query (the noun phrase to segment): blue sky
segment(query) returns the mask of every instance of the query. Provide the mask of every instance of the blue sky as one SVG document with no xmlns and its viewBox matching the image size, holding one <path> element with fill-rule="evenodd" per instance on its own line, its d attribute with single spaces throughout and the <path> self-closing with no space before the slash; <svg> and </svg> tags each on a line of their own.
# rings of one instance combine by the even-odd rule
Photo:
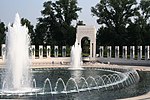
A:
<svg viewBox="0 0 150 100">
<path fill-rule="evenodd" d="M 43 9 L 43 3 L 47 0 L 1 0 L 0 3 L 0 17 L 1 21 L 5 23 L 7 25 L 8 23 L 12 23 L 14 20 L 15 14 L 18 12 L 19 13 L 21 17 L 28 18 L 26 19 L 30 20 L 33 25 L 36 25 L 37 21 L 38 20 L 35 18 L 39 18 L 41 15 L 40 11 Z M 91 10 L 90 10 L 92 6 L 94 6 L 100 1 L 98 0 L 78 0 L 78 6 L 82 8 L 82 11 L 83 12 L 79 13 L 79 20 L 83 20 L 83 22 L 87 25 L 95 25 L 97 28 L 98 26 L 96 22 L 96 17 L 92 17 L 91 14 Z M 52 0 L 54 1 L 56 0 Z M 138 1 L 140 0 L 136 0 Z"/>
<path fill-rule="evenodd" d="M 1 21 L 5 23 L 7 25 L 8 23 L 12 23 L 14 20 L 15 14 L 18 12 L 20 16 L 26 18 L 31 21 L 31 22 L 34 26 L 37 22 L 37 19 L 35 19 L 41 16 L 41 15 L 40 11 L 43 9 L 43 5 L 44 1 L 47 1 L 45 0 L 1 0 L 0 3 L 0 17 Z M 84 23 L 88 25 L 93 25 L 97 26 L 96 19 L 97 18 L 92 17 L 91 14 L 90 10 L 92 6 L 94 6 L 100 1 L 98 0 L 78 0 L 78 6 L 82 8 L 82 12 L 80 13 L 79 14 L 79 20 L 83 20 Z"/>
</svg>

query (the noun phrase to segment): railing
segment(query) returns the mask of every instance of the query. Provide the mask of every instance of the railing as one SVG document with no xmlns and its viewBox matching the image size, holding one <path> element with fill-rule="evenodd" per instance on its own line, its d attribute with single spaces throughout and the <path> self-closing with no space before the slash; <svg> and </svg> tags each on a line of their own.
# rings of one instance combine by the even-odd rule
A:
<svg viewBox="0 0 150 100">
<path fill-rule="evenodd" d="M 99 54 L 97 56 L 101 58 L 115 58 L 128 59 L 141 60 L 146 59 L 144 60 L 148 60 L 150 56 L 150 50 L 149 52 L 150 48 L 149 50 L 150 47 L 148 46 L 100 46 L 99 49 Z"/>
<path fill-rule="evenodd" d="M 112 58 L 125 59 L 142 60 L 149 60 L 150 58 L 150 46 L 100 46 L 99 49 L 99 54 L 97 54 L 97 58 Z M 38 52 L 34 52 L 38 50 L 35 49 L 35 45 L 31 45 L 29 49 L 29 54 L 32 59 L 35 59 L 36 54 L 38 54 L 38 58 L 41 59 L 45 56 L 48 58 L 52 56 L 52 50 L 51 46 L 48 46 L 44 47 L 43 45 L 39 45 L 39 47 Z M 4 44 L 2 44 L 1 48 L 2 59 L 5 59 L 6 57 L 6 45 Z M 58 46 L 54 46 L 53 51 L 54 57 L 58 57 L 58 56 L 60 52 Z M 62 57 L 66 57 L 66 46 L 62 46 L 61 49 L 61 55 Z"/>
<path fill-rule="evenodd" d="M 42 45 L 39 45 L 38 52 L 35 51 L 37 51 L 35 47 L 35 45 L 31 45 L 29 48 L 29 54 L 30 58 L 35 59 L 35 58 L 37 54 L 39 59 L 43 59 L 44 56 L 46 56 L 46 58 L 50 58 L 52 55 L 51 54 L 52 50 L 51 46 L 46 46 L 46 47 Z M 4 44 L 2 44 L 1 49 L 2 47 L 1 52 L 2 56 L 1 54 L 3 61 L 5 59 L 7 54 L 6 53 L 6 45 Z M 54 57 L 58 57 L 58 56 L 60 52 L 59 51 L 58 46 L 54 46 L 53 50 L 54 54 Z M 62 57 L 66 57 L 66 46 L 62 46 L 61 51 L 62 49 L 61 54 Z"/>
<path fill-rule="evenodd" d="M 103 63 L 114 64 L 119 64 L 123 65 L 121 64 L 130 65 L 135 65 L 150 66 L 150 60 L 149 62 L 150 56 L 150 46 L 100 46 L 99 49 L 99 54 L 97 54 L 97 56 L 96 60 Z"/>
</svg>

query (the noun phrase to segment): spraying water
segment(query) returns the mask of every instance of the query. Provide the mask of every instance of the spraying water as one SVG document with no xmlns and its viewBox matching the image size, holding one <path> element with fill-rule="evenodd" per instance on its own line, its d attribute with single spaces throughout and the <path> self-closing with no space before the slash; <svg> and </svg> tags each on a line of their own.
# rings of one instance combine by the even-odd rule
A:
<svg viewBox="0 0 150 100">
<path fill-rule="evenodd" d="M 6 71 L 4 81 L 4 85 L 3 90 L 20 90 L 22 88 L 26 87 L 30 87 L 30 81 L 31 79 L 29 73 L 29 51 L 30 39 L 28 34 L 28 30 L 26 26 L 22 26 L 20 20 L 19 14 L 16 14 L 14 23 L 13 24 L 13 25 L 8 24 L 8 33 L 6 35 L 6 46 L 7 50 L 6 63 Z"/>
<path fill-rule="evenodd" d="M 81 66 L 82 61 L 81 58 L 81 52 L 82 50 L 80 45 L 78 45 L 78 41 L 76 38 L 76 41 L 74 45 L 72 46 L 71 51 L 71 69 L 82 69 Z"/>
</svg>

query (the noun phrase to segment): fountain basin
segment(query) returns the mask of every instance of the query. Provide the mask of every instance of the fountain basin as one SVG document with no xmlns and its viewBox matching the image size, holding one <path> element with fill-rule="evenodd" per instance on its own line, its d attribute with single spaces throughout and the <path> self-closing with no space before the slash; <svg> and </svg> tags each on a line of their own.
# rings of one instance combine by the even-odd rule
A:
<svg viewBox="0 0 150 100">
<path fill-rule="evenodd" d="M 18 96 L 23 95 L 32 95 L 37 93 L 41 91 L 42 91 L 42 89 L 36 88 L 22 88 L 20 89 L 15 89 L 17 90 L 12 89 L 11 91 L 11 89 L 7 90 L 0 90 L 0 94 L 3 95 L 7 95 L 5 96 L 10 95 L 14 95 L 12 96 L 16 95 L 20 95 Z"/>
<path fill-rule="evenodd" d="M 6 90 L 0 91 L 1 98 L 9 98 L 7 97 L 14 98 L 25 98 L 44 97 L 56 95 L 63 95 L 76 94 L 84 92 L 89 92 L 91 93 L 93 91 L 102 92 L 115 90 L 128 87 L 138 82 L 139 81 L 139 77 L 137 72 L 135 70 L 123 69 L 107 69 L 95 67 L 96 68 L 90 67 L 84 67 L 84 70 L 81 70 L 77 69 L 71 70 L 67 68 L 54 68 L 56 69 L 50 68 L 34 68 L 31 70 L 33 81 L 33 86 L 31 86 L 35 88 L 23 88 L 20 90 Z"/>
</svg>

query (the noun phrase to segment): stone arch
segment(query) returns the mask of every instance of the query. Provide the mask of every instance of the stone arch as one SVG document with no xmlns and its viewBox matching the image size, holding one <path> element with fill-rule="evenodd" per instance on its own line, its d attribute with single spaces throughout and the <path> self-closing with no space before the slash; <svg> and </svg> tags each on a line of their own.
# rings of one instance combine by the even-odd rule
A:
<svg viewBox="0 0 150 100">
<path fill-rule="evenodd" d="M 90 41 L 90 58 L 95 58 L 96 54 L 96 28 L 93 26 L 78 26 L 77 29 L 76 39 L 78 40 L 78 44 L 82 45 L 81 44 L 81 42 L 82 38 L 87 37 L 89 37 Z"/>
</svg>

